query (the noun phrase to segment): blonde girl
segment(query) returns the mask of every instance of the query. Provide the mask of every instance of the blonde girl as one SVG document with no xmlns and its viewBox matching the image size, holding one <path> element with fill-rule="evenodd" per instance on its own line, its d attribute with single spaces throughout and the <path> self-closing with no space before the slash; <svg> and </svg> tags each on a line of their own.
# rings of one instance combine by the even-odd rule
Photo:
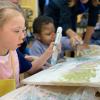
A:
<svg viewBox="0 0 100 100">
<path fill-rule="evenodd" d="M 25 62 L 25 58 L 23 56 L 19 61 L 18 57 L 16 50 L 23 42 L 26 35 L 25 28 L 25 20 L 23 15 L 18 7 L 12 3 L 6 0 L 0 0 L 0 80 L 9 79 L 15 79 L 17 86 L 19 85 L 19 75 L 21 67 L 24 68 L 25 68 L 24 66 L 20 66 L 19 68 L 19 63 L 20 61 L 21 63 L 21 59 L 24 59 Z M 23 71 L 26 71 L 32 74 L 33 73 L 37 71 L 38 70 L 40 70 L 47 60 L 48 60 L 52 53 L 53 43 L 51 43 L 51 45 L 49 47 L 42 56 L 40 56 L 37 60 L 33 61 L 32 61 L 30 66 L 27 66 L 27 67 L 28 68 Z M 26 60 L 26 66 L 27 64 L 27 62 L 30 63 Z"/>
</svg>

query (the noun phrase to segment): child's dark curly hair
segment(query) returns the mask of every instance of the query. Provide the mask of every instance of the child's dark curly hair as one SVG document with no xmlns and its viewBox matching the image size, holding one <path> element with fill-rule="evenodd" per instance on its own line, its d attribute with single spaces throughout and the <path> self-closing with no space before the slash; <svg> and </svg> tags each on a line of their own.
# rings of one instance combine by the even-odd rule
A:
<svg viewBox="0 0 100 100">
<path fill-rule="evenodd" d="M 42 26 L 47 24 L 52 23 L 54 24 L 54 22 L 52 18 L 47 16 L 40 16 L 36 18 L 35 19 L 33 23 L 33 33 L 38 34 L 42 33 L 41 32 Z"/>
</svg>

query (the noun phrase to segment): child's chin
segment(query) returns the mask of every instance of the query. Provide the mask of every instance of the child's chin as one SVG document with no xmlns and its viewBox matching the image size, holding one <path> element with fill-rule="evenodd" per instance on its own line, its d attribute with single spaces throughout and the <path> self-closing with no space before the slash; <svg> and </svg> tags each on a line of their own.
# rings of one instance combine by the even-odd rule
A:
<svg viewBox="0 0 100 100">
<path fill-rule="evenodd" d="M 17 49 L 18 48 L 11 48 L 13 49 L 9 49 L 13 51 Z"/>
<path fill-rule="evenodd" d="M 9 49 L 11 50 L 15 50 L 20 47 L 17 46 Z"/>
<path fill-rule="evenodd" d="M 17 44 L 17 48 L 21 47 L 21 44 L 19 44 L 18 46 Z"/>
</svg>

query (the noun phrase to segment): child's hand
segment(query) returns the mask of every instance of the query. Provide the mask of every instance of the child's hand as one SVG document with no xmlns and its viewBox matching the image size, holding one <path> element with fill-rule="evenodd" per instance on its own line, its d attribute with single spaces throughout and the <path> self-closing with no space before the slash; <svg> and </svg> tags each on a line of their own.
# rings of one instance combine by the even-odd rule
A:
<svg viewBox="0 0 100 100">
<path fill-rule="evenodd" d="M 25 55 L 25 59 L 29 61 L 32 61 L 38 59 L 38 56 L 35 56 Z"/>
<path fill-rule="evenodd" d="M 61 53 L 61 47 L 62 47 L 61 43 L 57 45 L 57 47 L 58 53 Z"/>
<path fill-rule="evenodd" d="M 89 45 L 84 43 L 85 44 L 79 45 L 80 50 L 89 49 Z"/>
<path fill-rule="evenodd" d="M 70 38 L 70 42 L 72 47 L 76 47 L 78 44 L 82 44 L 83 42 L 80 36 L 76 35 Z"/>
<path fill-rule="evenodd" d="M 49 47 L 48 47 L 46 51 L 48 57 L 49 56 L 50 57 L 51 56 L 53 52 L 54 42 L 51 42 Z"/>
</svg>

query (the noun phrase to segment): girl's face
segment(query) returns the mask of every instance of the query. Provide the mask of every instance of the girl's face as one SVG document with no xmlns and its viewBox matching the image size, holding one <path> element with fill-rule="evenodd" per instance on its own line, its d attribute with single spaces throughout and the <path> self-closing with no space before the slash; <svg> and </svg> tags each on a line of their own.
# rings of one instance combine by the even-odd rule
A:
<svg viewBox="0 0 100 100">
<path fill-rule="evenodd" d="M 8 49 L 14 50 L 20 46 L 22 44 L 25 37 L 25 21 L 22 15 L 20 14 L 17 16 L 13 17 L 6 22 L 3 26 L 4 27 L 0 28 L 0 44 L 3 48 Z"/>
<path fill-rule="evenodd" d="M 88 2 L 88 0 L 87 0 L 79 0 L 84 4 Z"/>
<path fill-rule="evenodd" d="M 55 32 L 55 28 L 54 28 L 54 25 L 52 23 L 49 23 L 42 26 L 41 33 L 39 34 L 39 36 L 38 35 L 40 41 L 43 42 L 44 44 L 49 45 L 51 42 L 54 41 L 55 38 L 55 33 L 54 32 Z M 53 34 L 52 34 L 53 33 Z M 53 36 L 52 36 L 53 35 Z"/>
</svg>

